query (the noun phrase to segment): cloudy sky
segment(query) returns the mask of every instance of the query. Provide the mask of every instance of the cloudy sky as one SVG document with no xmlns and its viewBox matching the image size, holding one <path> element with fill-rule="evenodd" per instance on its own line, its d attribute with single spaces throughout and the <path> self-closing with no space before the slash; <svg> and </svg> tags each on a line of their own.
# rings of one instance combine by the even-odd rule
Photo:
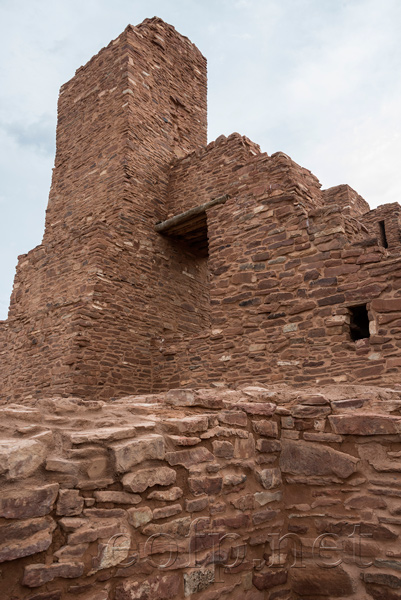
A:
<svg viewBox="0 0 401 600">
<path fill-rule="evenodd" d="M 209 140 L 236 130 L 259 143 L 263 151 L 270 153 L 281 150 L 316 174 L 324 187 L 348 182 L 374 207 L 385 202 L 399 201 L 401 197 L 401 0 L 28 0 L 0 0 L 0 319 L 6 318 L 17 257 L 41 242 L 55 148 L 56 106 L 59 86 L 72 77 L 76 69 L 123 30 L 128 23 L 137 24 L 147 17 L 158 16 L 174 25 L 179 32 L 189 37 L 208 59 L 209 87 Z"/>
</svg>

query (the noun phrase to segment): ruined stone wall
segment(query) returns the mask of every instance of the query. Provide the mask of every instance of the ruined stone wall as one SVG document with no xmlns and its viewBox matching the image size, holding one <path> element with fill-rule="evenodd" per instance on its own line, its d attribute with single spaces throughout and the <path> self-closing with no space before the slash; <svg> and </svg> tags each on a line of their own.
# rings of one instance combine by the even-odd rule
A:
<svg viewBox="0 0 401 600">
<path fill-rule="evenodd" d="M 355 218 L 359 218 L 370 210 L 369 204 L 354 190 L 348 185 L 344 184 L 327 189 L 322 191 L 323 199 L 325 205 L 334 204 L 341 207 L 343 213 Z"/>
<path fill-rule="evenodd" d="M 57 398 L 1 408 L 0 471 L 2 494 L 0 501 L 0 596 L 8 600 L 144 600 L 179 600 L 183 598 L 267 600 L 293 600 L 303 598 L 397 598 L 401 589 L 399 541 L 401 523 L 399 515 L 400 471 L 401 392 L 394 389 L 338 386 L 297 391 L 286 386 L 250 386 L 237 389 L 174 390 L 155 396 L 129 397 L 109 404 Z"/>
<path fill-rule="evenodd" d="M 5 369 L 8 369 L 8 363 L 9 359 L 7 351 L 8 346 L 7 343 L 7 339 L 8 329 L 6 321 L 0 321 L 0 360 Z"/>
<path fill-rule="evenodd" d="M 250 158 L 245 166 L 236 170 L 235 183 L 230 189 L 231 198 L 222 206 L 215 206 L 208 211 L 211 331 L 188 339 L 175 336 L 166 337 L 160 347 L 162 361 L 155 362 L 160 374 L 155 380 L 162 390 L 175 385 L 189 385 L 222 380 L 228 382 L 261 381 L 284 381 L 298 384 L 354 381 L 399 382 L 400 340 L 400 321 L 397 313 L 401 306 L 399 293 L 400 263 L 398 251 L 387 250 L 356 215 L 365 206 L 360 198 L 349 215 L 344 201 L 350 205 L 350 188 L 341 185 L 341 192 L 346 192 L 346 199 L 338 205 L 331 202 L 324 206 L 317 180 L 283 154 L 270 156 L 262 155 Z M 353 342 L 350 333 L 350 306 L 366 304 L 369 319 L 370 337 Z M 199 187 L 204 186 L 201 174 Z"/>
<path fill-rule="evenodd" d="M 154 224 L 167 216 L 166 198 L 170 161 L 206 143 L 206 61 L 192 43 L 159 19 L 151 19 L 136 27 L 129 27 L 86 65 L 78 70 L 74 78 L 62 87 L 58 106 L 57 153 L 42 245 L 20 258 L 10 308 L 8 346 L 12 359 L 9 368 L 2 368 L 1 395 L 4 400 L 29 394 L 40 396 L 51 386 L 56 393 L 106 397 L 137 391 L 149 391 L 152 387 L 152 341 L 166 331 L 194 334 L 209 324 L 208 272 L 205 259 L 194 255 L 184 244 L 174 244 L 155 233 Z"/>
<path fill-rule="evenodd" d="M 227 138 L 222 135 L 218 139 L 180 159 L 175 159 L 170 167 L 167 204 L 168 208 L 167 218 L 169 218 L 206 203 L 217 197 L 237 193 L 239 182 L 239 173 L 252 157 L 261 155 L 259 146 L 244 136 L 234 133 Z"/>
<path fill-rule="evenodd" d="M 400 216 L 401 208 L 398 202 L 389 204 L 382 205 L 364 214 L 362 221 L 372 235 L 377 236 L 380 245 L 385 246 L 390 253 L 398 253 L 401 245 L 401 220 Z M 382 226 L 378 225 L 381 221 Z"/>
</svg>

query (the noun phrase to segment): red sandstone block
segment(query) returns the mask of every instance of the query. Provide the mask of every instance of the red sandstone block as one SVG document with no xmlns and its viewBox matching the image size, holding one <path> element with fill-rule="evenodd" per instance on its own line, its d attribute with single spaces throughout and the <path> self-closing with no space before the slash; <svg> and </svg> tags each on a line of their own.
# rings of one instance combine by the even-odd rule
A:
<svg viewBox="0 0 401 600">
<path fill-rule="evenodd" d="M 268 421 L 254 421 L 252 425 L 254 431 L 262 436 L 276 438 L 278 437 L 278 426 L 276 422 L 272 421 Z"/>
<path fill-rule="evenodd" d="M 28 565 L 25 568 L 22 584 L 29 587 L 38 587 L 51 581 L 56 578 L 76 578 L 82 576 L 84 569 L 84 563 L 57 563 L 49 565 L 42 564 Z"/>
<path fill-rule="evenodd" d="M 401 298 L 396 298 L 392 299 L 374 299 L 371 303 L 371 308 L 378 312 L 397 312 L 401 311 Z"/>
<path fill-rule="evenodd" d="M 286 570 L 282 570 L 272 569 L 271 571 L 256 573 L 253 574 L 252 582 L 254 586 L 259 590 L 263 590 L 270 589 L 279 585 L 286 583 L 288 578 L 288 573 Z"/>
<path fill-rule="evenodd" d="M 401 418 L 393 416 L 370 413 L 361 414 L 333 415 L 328 417 L 330 423 L 334 433 L 338 434 L 355 435 L 385 435 L 398 434 L 401 430 Z"/>
<path fill-rule="evenodd" d="M 203 447 L 192 448 L 187 450 L 183 450 L 174 452 L 168 452 L 165 457 L 166 461 L 172 466 L 181 465 L 187 468 L 191 467 L 193 465 L 205 462 L 210 462 L 214 460 L 213 454 L 206 448 L 202 446 Z"/>
</svg>

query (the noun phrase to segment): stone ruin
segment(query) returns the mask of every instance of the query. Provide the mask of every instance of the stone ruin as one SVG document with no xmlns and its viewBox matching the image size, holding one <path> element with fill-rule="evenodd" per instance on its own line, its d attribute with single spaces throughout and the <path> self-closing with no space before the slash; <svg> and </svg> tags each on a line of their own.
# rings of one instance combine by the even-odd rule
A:
<svg viewBox="0 0 401 600">
<path fill-rule="evenodd" d="M 255 143 L 236 133 L 207 144 L 206 61 L 197 48 L 171 26 L 154 17 L 126 30 L 76 73 L 61 89 L 58 109 L 57 152 L 42 244 L 19 259 L 8 319 L 0 322 L 0 480 L 0 598 L 6 600 L 305 600 L 354 599 L 393 600 L 401 598 L 401 313 L 401 258 L 400 205 L 396 203 L 373 209 L 347 184 L 323 190 L 317 178 L 280 151 L 268 157 Z"/>
</svg>

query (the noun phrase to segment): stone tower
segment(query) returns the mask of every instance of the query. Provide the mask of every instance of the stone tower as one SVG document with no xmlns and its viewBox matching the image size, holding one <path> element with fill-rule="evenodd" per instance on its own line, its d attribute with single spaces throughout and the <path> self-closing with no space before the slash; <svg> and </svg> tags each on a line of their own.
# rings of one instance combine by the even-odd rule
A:
<svg viewBox="0 0 401 600">
<path fill-rule="evenodd" d="M 202 260 L 195 259 L 184 245 L 173 245 L 154 231 L 154 224 L 167 216 L 166 198 L 170 163 L 174 157 L 180 157 L 206 143 L 207 129 L 206 94 L 206 60 L 195 46 L 171 26 L 154 17 L 136 27 L 128 26 L 122 34 L 77 71 L 74 77 L 61 88 L 58 107 L 57 149 L 43 242 L 27 255 L 20 257 L 8 320 L 0 329 L 3 372 L 7 376 L 3 389 L 12 388 L 16 397 L 28 391 L 40 395 L 50 386 L 54 393 L 69 393 L 102 397 L 136 391 L 148 391 L 151 387 L 152 340 L 166 330 L 194 332 L 208 316 L 204 308 L 206 271 Z"/>
</svg>

